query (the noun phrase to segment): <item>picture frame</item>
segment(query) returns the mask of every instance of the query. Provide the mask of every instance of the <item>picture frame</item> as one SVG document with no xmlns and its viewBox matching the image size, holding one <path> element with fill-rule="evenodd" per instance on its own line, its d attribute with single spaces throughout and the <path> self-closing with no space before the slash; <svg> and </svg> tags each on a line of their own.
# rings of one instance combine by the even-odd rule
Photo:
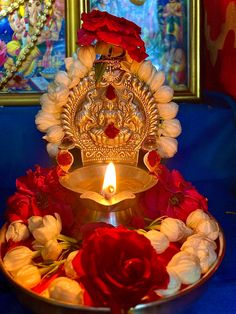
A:
<svg viewBox="0 0 236 314">
<path fill-rule="evenodd" d="M 70 56 L 75 52 L 77 47 L 76 43 L 77 39 L 77 30 L 80 26 L 80 19 L 79 19 L 81 8 L 87 9 L 83 1 L 77 0 L 73 1 L 67 0 L 63 1 L 59 0 L 60 4 L 64 4 L 63 8 L 64 12 L 59 13 L 63 14 L 64 24 L 63 34 L 60 34 L 60 43 L 57 56 L 51 51 L 55 48 L 52 44 L 48 43 L 48 49 L 51 49 L 49 57 L 53 57 L 48 61 L 52 61 L 51 67 L 58 70 L 64 68 L 64 59 L 66 56 Z M 8 106 L 27 105 L 34 105 L 39 104 L 40 97 L 47 89 L 47 84 L 50 82 L 41 75 L 28 75 L 27 79 L 28 82 L 25 89 L 19 90 L 14 86 L 16 90 L 0 89 L 0 105 Z M 7 22 L 9 22 L 8 28 L 10 33 L 10 41 L 5 43 L 9 52 L 5 61 L 13 60 L 15 62 L 17 59 L 15 48 L 19 47 L 23 40 L 22 37 L 17 37 L 17 27 L 20 27 L 20 21 L 19 17 L 22 18 L 24 14 L 24 8 L 22 14 L 12 14 L 13 18 L 10 22 L 6 20 L 8 16 L 5 17 L 5 24 L 1 26 L 6 29 Z M 46 43 L 39 45 L 36 42 L 37 54 L 46 55 L 45 49 Z M 35 72 L 42 70 L 42 58 L 38 57 Z M 26 57 L 25 63 L 30 60 L 31 52 Z M 5 69 L 3 65 L 0 69 L 0 75 L 2 75 Z M 21 74 L 21 81 L 25 79 L 24 74 Z M 54 21 L 58 22 L 58 17 L 55 16 Z M 54 62 L 62 66 L 60 67 L 56 67 Z M 31 0 L 32 4 L 38 1 Z M 3 42 L 3 37 L 1 34 L 0 38 Z M 33 27 L 31 24 L 28 28 Z M 60 52 L 64 50 L 64 54 Z M 51 81 L 52 81 L 54 76 L 52 76 Z M 32 90 L 27 90 L 32 87 Z M 24 3 L 31 3 L 28 1 Z M 44 1 L 40 2 L 44 4 Z M 31 69 L 29 66 L 29 72 Z M 1 69 L 3 70 L 1 74 Z M 47 69 L 45 65 L 45 69 Z"/>
<path fill-rule="evenodd" d="M 91 0 L 89 1 L 82 1 L 80 8 L 80 13 L 95 9 L 103 10 L 115 15 L 126 18 L 133 21 L 142 28 L 143 38 L 146 44 L 147 52 L 152 63 L 160 70 L 164 71 L 166 76 L 166 83 L 174 89 L 174 100 L 179 101 L 190 101 L 199 100 L 201 95 L 200 86 L 200 1 L 196 0 L 127 0 L 125 6 L 122 1 L 116 0 Z"/>
</svg>

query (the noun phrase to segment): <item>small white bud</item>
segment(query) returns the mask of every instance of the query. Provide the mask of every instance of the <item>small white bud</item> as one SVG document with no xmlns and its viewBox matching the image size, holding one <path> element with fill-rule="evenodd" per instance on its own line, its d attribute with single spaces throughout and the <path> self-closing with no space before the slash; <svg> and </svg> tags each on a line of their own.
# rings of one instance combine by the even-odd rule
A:
<svg viewBox="0 0 236 314">
<path fill-rule="evenodd" d="M 168 264 L 167 266 L 167 270 L 170 271 L 175 272 L 183 284 L 192 284 L 199 280 L 201 276 L 201 270 L 199 258 L 194 255 L 184 251 L 181 251 L 174 255 L 171 260 Z"/>
<path fill-rule="evenodd" d="M 155 291 L 159 296 L 164 297 L 169 296 L 174 294 L 179 290 L 181 286 L 181 282 L 178 276 L 175 272 L 170 269 L 167 271 L 169 275 L 169 283 L 166 289 L 160 289 Z"/>
<path fill-rule="evenodd" d="M 64 264 L 64 266 L 65 272 L 67 276 L 73 279 L 78 279 L 78 276 L 76 272 L 73 267 L 72 261 L 77 254 L 78 253 L 78 249 L 77 251 L 74 251 L 69 254 Z"/>
<path fill-rule="evenodd" d="M 31 264 L 33 258 L 37 252 L 35 252 L 31 251 L 28 247 L 24 246 L 18 246 L 8 251 L 5 255 L 3 259 L 3 262 L 5 267 L 7 271 L 14 272 L 18 270 L 24 266 L 27 265 Z"/>
<path fill-rule="evenodd" d="M 30 234 L 28 229 L 26 225 L 20 221 L 19 220 L 11 223 L 8 227 L 6 234 L 6 240 L 9 241 L 10 239 L 14 242 L 17 242 L 26 240 L 29 236 Z"/>
<path fill-rule="evenodd" d="M 70 279 L 66 277 L 59 277 L 54 280 L 49 286 L 48 290 L 49 292 L 49 296 L 54 299 L 64 302 L 66 302 L 76 304 L 83 304 L 83 291 L 79 284 L 74 280 Z"/>
<path fill-rule="evenodd" d="M 167 248 L 169 245 L 169 240 L 167 236 L 161 232 L 156 230 L 150 230 L 143 235 L 150 240 L 151 244 L 154 248 L 158 254 L 160 254 L 164 252 Z"/>
<path fill-rule="evenodd" d="M 215 220 L 211 219 L 206 220 L 202 219 L 197 225 L 195 229 L 195 232 L 199 234 L 205 235 L 207 237 L 212 240 L 216 240 L 218 238 L 219 234 L 219 228 L 218 224 Z"/>
<path fill-rule="evenodd" d="M 201 209 L 197 209 L 195 210 L 189 214 L 186 221 L 186 225 L 189 227 L 193 229 L 195 229 L 198 223 L 202 220 L 206 220 L 210 219 L 209 215 L 204 211 Z"/>
<path fill-rule="evenodd" d="M 15 273 L 14 278 L 14 280 L 21 284 L 23 286 L 30 289 L 36 286 L 41 280 L 41 275 L 39 270 L 36 266 L 32 265 L 25 265 Z"/>
<path fill-rule="evenodd" d="M 46 243 L 41 250 L 41 254 L 42 258 L 46 261 L 49 260 L 53 260 L 53 261 L 57 260 L 60 255 L 62 251 L 62 246 L 56 241 L 58 240 L 53 239 L 46 242 Z"/>
<path fill-rule="evenodd" d="M 167 236 L 170 242 L 176 242 L 182 240 L 192 234 L 192 230 L 185 225 L 184 222 L 178 219 L 172 218 L 168 217 L 170 218 L 163 219 L 161 223 L 160 230 L 161 232 Z"/>
</svg>

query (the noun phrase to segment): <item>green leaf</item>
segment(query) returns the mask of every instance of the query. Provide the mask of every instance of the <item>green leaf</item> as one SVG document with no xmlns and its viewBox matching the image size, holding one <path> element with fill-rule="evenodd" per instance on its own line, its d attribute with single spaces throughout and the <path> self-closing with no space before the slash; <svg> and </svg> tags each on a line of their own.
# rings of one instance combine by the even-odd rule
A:
<svg viewBox="0 0 236 314">
<path fill-rule="evenodd" d="M 106 64 L 103 62 L 99 62 L 95 64 L 95 81 L 97 85 L 101 80 L 106 68 Z"/>
</svg>

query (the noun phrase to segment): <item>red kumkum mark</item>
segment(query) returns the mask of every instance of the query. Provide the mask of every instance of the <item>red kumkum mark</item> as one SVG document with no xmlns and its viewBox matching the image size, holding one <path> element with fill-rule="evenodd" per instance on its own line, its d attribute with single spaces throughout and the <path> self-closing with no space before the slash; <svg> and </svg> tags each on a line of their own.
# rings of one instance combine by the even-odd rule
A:
<svg viewBox="0 0 236 314">
<path fill-rule="evenodd" d="M 115 123 L 110 123 L 106 128 L 104 132 L 108 138 L 113 139 L 119 134 L 120 130 L 115 127 L 114 124 Z"/>
<path fill-rule="evenodd" d="M 107 87 L 106 94 L 106 98 L 110 100 L 112 100 L 116 98 L 115 89 L 112 85 L 110 85 Z"/>
</svg>

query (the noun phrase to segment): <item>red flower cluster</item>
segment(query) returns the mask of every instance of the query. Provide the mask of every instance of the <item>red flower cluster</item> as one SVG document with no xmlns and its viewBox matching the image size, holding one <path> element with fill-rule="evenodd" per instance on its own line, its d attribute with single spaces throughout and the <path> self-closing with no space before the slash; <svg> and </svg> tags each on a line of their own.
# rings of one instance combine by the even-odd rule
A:
<svg viewBox="0 0 236 314">
<path fill-rule="evenodd" d="M 90 236 L 83 241 L 82 247 L 72 262 L 74 268 L 78 274 L 81 282 L 92 300 L 94 306 L 107 306 L 111 307 L 112 313 L 121 313 L 121 309 L 126 310 L 135 305 L 141 302 L 142 298 L 150 294 L 156 289 L 166 288 L 169 282 L 169 276 L 166 270 L 166 267 L 162 260 L 152 246 L 149 240 L 135 231 L 131 231 L 123 227 L 111 228 L 97 227 Z"/>
<path fill-rule="evenodd" d="M 135 60 L 139 62 L 145 59 L 148 55 L 146 54 L 145 45 L 143 41 L 140 36 L 141 32 L 141 28 L 134 23 L 124 18 L 120 18 L 110 14 L 106 12 L 102 12 L 97 10 L 94 10 L 89 13 L 83 13 L 81 18 L 83 22 L 82 28 L 78 32 L 77 36 L 79 45 L 86 46 L 92 44 L 95 40 L 108 43 L 117 46 L 121 47 L 128 52 L 131 57 Z"/>
<path fill-rule="evenodd" d="M 154 219 L 159 216 L 163 216 L 166 215 L 170 217 L 177 218 L 185 221 L 188 215 L 193 211 L 197 209 L 208 210 L 207 199 L 200 194 L 193 185 L 189 182 L 185 181 L 181 174 L 176 170 L 169 171 L 164 165 L 159 165 L 159 180 L 157 184 L 151 189 L 147 191 L 144 195 L 144 205 L 147 217 Z"/>
<path fill-rule="evenodd" d="M 73 216 L 72 209 L 76 202 L 76 194 L 62 187 L 59 181 L 59 172 L 58 168 L 42 168 L 37 165 L 35 171 L 28 170 L 27 175 L 19 178 L 16 181 L 17 192 L 8 199 L 7 206 L 8 208 L 6 214 L 9 221 L 22 220 L 26 222 L 28 218 L 34 215 L 42 216 L 48 214 L 52 215 L 56 212 L 60 215 L 63 224 L 64 230 L 68 230 L 71 226 L 73 222 Z"/>
</svg>

